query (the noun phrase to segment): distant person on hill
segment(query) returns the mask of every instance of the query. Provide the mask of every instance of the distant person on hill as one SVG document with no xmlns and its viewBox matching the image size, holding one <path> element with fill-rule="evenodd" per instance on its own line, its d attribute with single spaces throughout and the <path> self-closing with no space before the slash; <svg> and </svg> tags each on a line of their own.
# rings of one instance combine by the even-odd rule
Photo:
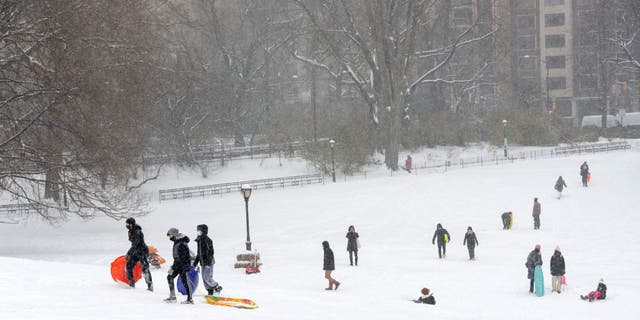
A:
<svg viewBox="0 0 640 320">
<path fill-rule="evenodd" d="M 332 270 L 335 270 L 335 265 L 334 256 L 333 252 L 329 246 L 329 244 L 327 241 L 323 241 L 322 244 L 324 252 L 323 270 L 325 271 L 325 277 L 329 282 L 329 286 L 324 290 L 334 290 L 334 284 L 335 286 L 335 290 L 337 290 L 341 283 L 331 277 Z"/>
<path fill-rule="evenodd" d="M 469 259 L 471 260 L 475 260 L 475 256 L 474 252 L 475 248 L 478 244 L 477 238 L 471 226 L 469 226 L 466 233 L 463 241 L 463 245 L 465 245 L 466 243 L 469 253 Z"/>
<path fill-rule="evenodd" d="M 188 283 L 187 273 L 188 273 L 191 267 L 191 258 L 190 251 L 188 246 L 189 238 L 185 235 L 179 232 L 178 228 L 170 228 L 166 235 L 173 243 L 173 255 L 174 261 L 172 265 L 169 269 L 167 279 L 170 291 L 170 296 L 163 301 L 168 302 L 176 302 L 175 288 L 173 280 L 177 277 L 180 276 L 184 287 L 187 292 L 187 298 L 182 304 L 193 304 L 192 293 Z"/>
<path fill-rule="evenodd" d="M 214 249 L 212 240 L 208 235 L 208 227 L 205 223 L 197 226 L 197 237 L 195 241 L 197 244 L 197 251 L 195 259 L 193 263 L 193 267 L 196 268 L 199 262 L 202 266 L 202 275 L 203 283 L 207 291 L 208 295 L 213 295 L 215 292 L 219 294 L 222 288 L 213 278 L 213 273 L 215 261 L 214 254 Z"/>
<path fill-rule="evenodd" d="M 554 291 L 561 294 L 562 277 L 565 273 L 565 263 L 564 258 L 561 253 L 559 246 L 556 246 L 554 253 L 551 258 L 550 263 L 550 269 L 552 277 L 552 292 Z"/>
<path fill-rule="evenodd" d="M 506 230 L 511 229 L 513 220 L 513 215 L 511 211 L 507 212 L 504 212 L 501 216 L 502 221 L 503 225 L 503 229 Z"/>
<path fill-rule="evenodd" d="M 407 157 L 405 161 L 405 168 L 407 171 L 407 172 L 411 173 L 412 165 L 412 157 L 409 155 L 407 155 Z"/>
<path fill-rule="evenodd" d="M 421 293 L 422 295 L 417 299 L 412 301 L 416 302 L 414 303 L 419 303 L 435 305 L 436 304 L 435 299 L 433 295 L 428 288 L 423 288 L 421 289 Z"/>
<path fill-rule="evenodd" d="M 588 165 L 586 161 L 580 166 L 580 174 L 582 179 L 582 183 L 583 187 L 587 187 L 588 185 L 589 166 Z"/>
<path fill-rule="evenodd" d="M 135 283 L 133 274 L 133 270 L 137 262 L 140 262 L 145 281 L 147 284 L 147 290 L 153 291 L 153 286 L 151 274 L 149 270 L 148 256 L 149 254 L 148 247 L 144 240 L 144 235 L 140 226 L 136 222 L 134 218 L 128 218 L 126 221 L 126 227 L 128 230 L 128 238 L 131 243 L 131 247 L 128 251 L 125 257 L 127 261 L 125 269 L 127 279 L 128 279 L 130 287 L 135 287 Z"/>
<path fill-rule="evenodd" d="M 534 288 L 534 275 L 535 267 L 543 264 L 540 252 L 540 244 L 536 244 L 535 249 L 529 253 L 525 266 L 527 267 L 527 276 L 530 281 L 530 285 L 529 292 L 533 294 Z"/>
<path fill-rule="evenodd" d="M 443 228 L 441 224 L 439 223 L 438 223 L 432 239 L 432 244 L 435 244 L 437 238 L 437 244 L 438 248 L 439 258 L 445 257 L 446 259 L 446 243 L 448 243 L 451 239 L 451 238 L 447 230 Z"/>
<path fill-rule="evenodd" d="M 561 198 L 561 194 L 563 190 L 563 188 L 567 187 L 566 183 L 565 182 L 562 177 L 563 176 L 559 176 L 556 182 L 554 187 L 558 192 L 557 199 L 559 199 Z"/>
<path fill-rule="evenodd" d="M 355 264 L 357 267 L 358 263 L 359 235 L 355 230 L 354 226 L 352 225 L 348 227 L 348 231 L 346 235 L 347 240 L 348 238 L 347 249 L 349 253 L 350 266 L 354 266 L 353 255 L 355 255 Z"/>
<path fill-rule="evenodd" d="M 605 284 L 603 279 L 601 278 L 598 285 L 597 289 L 594 291 L 589 292 L 586 296 L 581 295 L 582 300 L 587 300 L 591 302 L 595 300 L 604 300 L 606 297 L 607 286 Z"/>
<path fill-rule="evenodd" d="M 532 214 L 534 221 L 534 229 L 536 230 L 540 229 L 540 222 L 541 206 L 539 202 L 538 201 L 538 197 L 534 198 L 533 210 Z"/>
</svg>

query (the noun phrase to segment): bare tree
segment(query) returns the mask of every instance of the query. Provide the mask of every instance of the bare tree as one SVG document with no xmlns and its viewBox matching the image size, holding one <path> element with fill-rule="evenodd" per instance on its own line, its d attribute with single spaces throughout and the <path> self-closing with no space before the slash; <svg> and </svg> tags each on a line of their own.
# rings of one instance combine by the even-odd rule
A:
<svg viewBox="0 0 640 320">
<path fill-rule="evenodd" d="M 388 120 L 388 132 L 384 133 L 385 163 L 391 170 L 397 170 L 401 127 L 411 97 L 421 85 L 438 83 L 451 84 L 471 81 L 455 76 L 443 76 L 442 70 L 451 62 L 462 58 L 455 56 L 458 49 L 491 37 L 492 32 L 475 34 L 479 19 L 463 30 L 443 38 L 435 32 L 438 18 L 449 13 L 441 1 L 413 0 L 372 0 L 368 1 L 352 0 L 325 0 L 319 1 L 292 0 L 308 19 L 308 29 L 319 35 L 319 39 L 334 59 L 331 63 L 320 62 L 316 57 L 305 56 L 298 51 L 294 53 L 296 58 L 327 72 L 332 78 L 338 78 L 344 70 L 351 80 L 350 84 L 358 90 L 362 99 L 368 107 L 371 125 L 376 128 L 380 123 L 381 116 Z M 477 66 L 478 73 L 485 66 Z"/>
</svg>

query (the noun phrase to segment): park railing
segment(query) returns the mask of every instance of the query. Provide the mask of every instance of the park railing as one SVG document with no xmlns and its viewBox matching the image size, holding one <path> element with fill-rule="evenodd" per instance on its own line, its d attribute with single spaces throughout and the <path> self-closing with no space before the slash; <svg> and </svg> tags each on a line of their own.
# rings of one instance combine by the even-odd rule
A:
<svg viewBox="0 0 640 320">
<path fill-rule="evenodd" d="M 311 175 L 305 175 L 281 177 L 264 179 L 232 182 L 208 185 L 190 187 L 169 189 L 164 189 L 159 191 L 159 200 L 161 201 L 199 197 L 204 197 L 216 195 L 221 195 L 225 193 L 240 192 L 241 186 L 246 184 L 251 185 L 252 189 L 263 189 L 280 188 L 301 186 L 312 184 L 324 183 L 324 178 L 322 174 L 313 174 Z"/>
<path fill-rule="evenodd" d="M 0 223 L 17 223 L 19 217 L 24 216 L 37 211 L 36 204 L 24 203 L 17 203 L 11 204 L 0 205 Z"/>
</svg>

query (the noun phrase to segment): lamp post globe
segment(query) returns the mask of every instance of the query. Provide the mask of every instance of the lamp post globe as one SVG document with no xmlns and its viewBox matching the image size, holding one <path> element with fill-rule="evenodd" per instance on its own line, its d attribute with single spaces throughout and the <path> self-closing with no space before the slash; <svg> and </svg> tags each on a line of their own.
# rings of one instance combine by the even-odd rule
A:
<svg viewBox="0 0 640 320">
<path fill-rule="evenodd" d="M 329 142 L 331 150 L 332 168 L 332 180 L 335 184 L 336 180 L 335 159 L 335 151 L 334 153 L 335 140 L 331 139 Z"/>
<path fill-rule="evenodd" d="M 248 204 L 250 196 L 251 196 L 252 189 L 251 185 L 245 184 L 241 186 L 241 192 L 245 201 L 246 223 L 246 243 L 245 243 L 247 251 L 251 251 L 251 242 L 250 238 L 249 217 Z"/>
</svg>

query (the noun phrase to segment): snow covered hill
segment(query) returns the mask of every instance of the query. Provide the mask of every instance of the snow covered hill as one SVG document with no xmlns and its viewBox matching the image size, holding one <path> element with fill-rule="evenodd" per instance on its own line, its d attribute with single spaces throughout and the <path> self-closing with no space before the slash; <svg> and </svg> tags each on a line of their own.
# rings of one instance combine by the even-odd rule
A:
<svg viewBox="0 0 640 320">
<path fill-rule="evenodd" d="M 169 294 L 166 279 L 167 266 L 152 271 L 156 292 L 146 292 L 142 280 L 134 291 L 115 284 L 109 274 L 109 262 L 126 252 L 128 244 L 124 222 L 101 218 L 85 222 L 75 220 L 53 227 L 33 219 L 20 225 L 0 225 L 0 311 L 3 319 L 255 319 L 534 319 L 640 319 L 640 254 L 640 220 L 637 215 L 640 154 L 639 150 L 520 162 L 506 165 L 472 168 L 435 174 L 404 175 L 288 189 L 256 190 L 250 200 L 251 237 L 263 260 L 262 274 L 247 275 L 232 266 L 236 255 L 244 250 L 245 231 L 244 202 L 240 194 L 212 198 L 156 203 L 152 214 L 139 219 L 148 243 L 157 246 L 164 257 L 171 261 L 171 242 L 164 236 L 170 227 L 176 227 L 193 239 L 197 224 L 208 223 L 216 251 L 215 279 L 224 287 L 223 296 L 251 298 L 259 304 L 259 309 L 247 310 L 205 305 L 201 286 L 198 290 L 195 305 L 166 304 L 161 301 Z M 537 243 L 541 243 L 547 295 L 539 298 L 529 293 L 524 264 L 527 255 Z M 549 260 L 556 245 L 560 245 L 566 261 L 568 286 L 563 294 L 551 293 Z M 328 240 L 337 256 L 335 278 L 342 283 L 338 291 L 325 291 L 326 281 L 323 277 L 321 241 Z M 349 267 L 345 233 L 352 223 L 361 236 L 360 267 Z M 431 239 L 437 223 L 442 223 L 452 236 L 445 259 L 440 260 Z M 578 296 L 596 288 L 599 278 L 604 278 L 609 288 L 607 300 L 588 303 L 580 300 Z M 479 241 L 475 261 L 469 261 L 462 239 L 468 225 L 474 227 Z M 419 305 L 407 300 L 418 298 L 421 287 L 432 289 L 438 305 Z M 586 159 L 594 176 L 588 189 L 579 185 L 579 165 Z M 533 230 L 531 211 L 534 196 L 542 202 L 541 230 Z M 514 211 L 514 230 L 502 231 L 500 213 L 510 210 Z M 554 182 L 561 174 L 569 184 L 561 200 L 555 199 Z M 153 188 L 183 184 L 172 177 L 165 177 Z M 255 167 L 244 174 L 259 175 Z"/>
</svg>

